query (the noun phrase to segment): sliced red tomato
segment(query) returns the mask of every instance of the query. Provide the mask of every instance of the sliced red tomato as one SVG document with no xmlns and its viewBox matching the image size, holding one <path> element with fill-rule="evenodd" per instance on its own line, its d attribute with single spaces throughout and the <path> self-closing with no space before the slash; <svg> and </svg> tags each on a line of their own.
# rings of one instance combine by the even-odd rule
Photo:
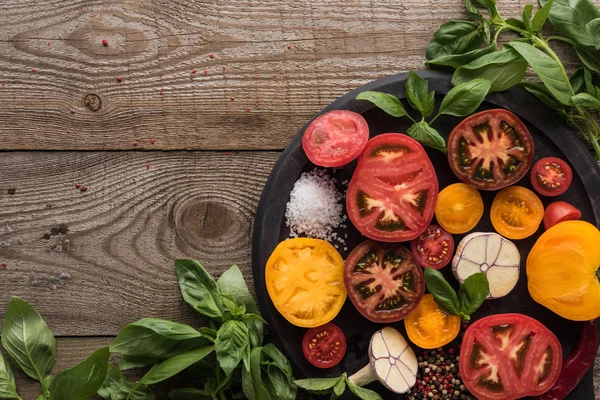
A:
<svg viewBox="0 0 600 400">
<path fill-rule="evenodd" d="M 358 164 L 348 188 L 346 202 L 349 218 L 357 229 L 365 236 L 378 241 L 391 242 L 409 241 L 419 236 L 431 222 L 434 213 L 438 190 L 438 180 L 432 164 L 423 148 L 417 141 L 403 134 L 388 133 L 377 136 L 370 140 L 358 160 Z"/>
<path fill-rule="evenodd" d="M 537 320 L 522 314 L 498 314 L 480 319 L 469 326 L 462 340 L 459 368 L 460 375 L 467 389 L 480 400 L 511 400 L 523 397 L 540 395 L 552 387 L 558 378 L 562 367 L 562 348 L 556 336 Z"/>
<path fill-rule="evenodd" d="M 534 189 L 541 195 L 550 197 L 557 196 L 565 192 L 572 182 L 572 171 L 569 165 L 561 159 L 554 157 L 546 157 L 535 163 L 532 169 L 531 175 L 531 182 Z"/>
<path fill-rule="evenodd" d="M 570 204 L 566 202 L 561 201 L 557 201 L 550 204 L 545 210 L 543 219 L 544 227 L 546 230 L 555 225 L 561 222 L 568 220 L 576 220 L 580 219 L 582 215 L 581 211 L 576 208 Z"/>
<path fill-rule="evenodd" d="M 345 263 L 344 281 L 350 299 L 359 312 L 366 318 L 374 322 L 394 322 L 402 319 L 414 311 L 423 297 L 425 286 L 423 272 L 408 249 L 399 244 L 385 244 L 368 240 L 357 246 L 348 257 Z"/>
<path fill-rule="evenodd" d="M 437 270 L 442 268 L 450 262 L 453 256 L 454 250 L 454 240 L 452 235 L 437 225 L 430 225 L 420 236 L 410 242 L 411 251 L 417 262 L 423 267 L 433 268 Z"/>
<path fill-rule="evenodd" d="M 497 190 L 513 184 L 521 179 L 531 167 L 534 149 L 533 140 L 528 130 L 519 118 L 509 111 L 502 109 L 495 109 L 481 112 L 468 117 L 451 131 L 448 141 L 448 158 L 451 167 L 456 176 L 464 182 L 480 190 Z"/>
<path fill-rule="evenodd" d="M 302 348 L 305 358 L 313 365 L 319 368 L 329 368 L 335 366 L 343 359 L 346 351 L 346 340 L 344 334 L 338 326 L 332 323 L 327 324 L 317 327 L 308 330 L 304 336 L 302 344 Z"/>
<path fill-rule="evenodd" d="M 367 122 L 360 114 L 345 110 L 335 110 L 321 115 L 311 122 L 305 130 L 302 140 L 303 149 L 312 163 L 324 167 L 339 167 L 347 164 L 356 158 L 364 148 L 369 138 L 369 128 Z"/>
</svg>

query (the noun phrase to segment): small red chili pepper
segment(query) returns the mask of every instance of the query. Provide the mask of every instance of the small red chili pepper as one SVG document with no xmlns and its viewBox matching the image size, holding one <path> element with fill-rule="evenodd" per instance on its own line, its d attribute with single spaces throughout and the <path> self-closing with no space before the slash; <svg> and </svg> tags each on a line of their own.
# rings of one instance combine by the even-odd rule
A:
<svg viewBox="0 0 600 400">
<path fill-rule="evenodd" d="M 104 47 L 108 46 L 108 42 L 107 39 L 103 39 L 102 42 L 103 46 L 106 46 Z"/>
</svg>

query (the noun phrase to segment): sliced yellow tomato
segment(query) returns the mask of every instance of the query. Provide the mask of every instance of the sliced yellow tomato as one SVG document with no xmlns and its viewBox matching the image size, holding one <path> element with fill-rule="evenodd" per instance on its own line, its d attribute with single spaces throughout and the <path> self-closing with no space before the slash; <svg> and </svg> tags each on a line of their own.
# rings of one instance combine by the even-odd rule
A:
<svg viewBox="0 0 600 400">
<path fill-rule="evenodd" d="M 272 253 L 266 264 L 265 277 L 268 294 L 279 313 L 291 323 L 297 326 L 310 328 L 322 325 L 332 320 L 339 312 L 346 298 L 346 292 L 344 284 L 344 262 L 340 254 L 331 244 L 324 240 L 307 238 L 295 238 L 282 241 Z"/>
<path fill-rule="evenodd" d="M 585 321 L 600 318 L 600 231 L 593 225 L 584 221 L 570 220 L 556 224 L 542 234 L 533 247 L 528 256 L 526 264 L 529 291 L 533 299 L 564 318 L 579 321 Z"/>
<path fill-rule="evenodd" d="M 448 232 L 454 234 L 459 234 L 467 232 L 473 229 L 477 224 L 483 215 L 484 207 L 482 197 L 478 191 L 465 183 L 457 183 L 444 188 L 438 195 L 435 211 L 435 215 L 438 223 Z"/>
<path fill-rule="evenodd" d="M 452 341 L 459 334 L 461 323 L 460 317 L 456 315 L 449 315 L 443 312 L 439 307 L 431 294 L 426 294 L 419 304 L 416 310 L 407 316 L 404 320 L 405 327 L 409 338 L 414 344 L 424 349 L 431 349 L 440 347 L 445 345 Z"/>
<path fill-rule="evenodd" d="M 520 186 L 513 186 L 500 190 L 493 201 L 490 214 L 492 224 L 497 232 L 504 237 L 511 239 L 523 239 L 528 237 L 535 233 L 543 219 L 544 213 L 544 207 L 541 201 L 535 193 L 528 189 Z"/>
</svg>

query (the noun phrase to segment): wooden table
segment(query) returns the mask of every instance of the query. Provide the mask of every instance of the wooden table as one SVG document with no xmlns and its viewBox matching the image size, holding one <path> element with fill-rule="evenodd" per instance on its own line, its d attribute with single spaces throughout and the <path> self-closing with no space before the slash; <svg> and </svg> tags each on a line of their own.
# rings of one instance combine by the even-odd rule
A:
<svg viewBox="0 0 600 400">
<path fill-rule="evenodd" d="M 7 151 L 0 156 L 0 265 L 0 311 L 14 294 L 28 300 L 45 318 L 58 338 L 58 356 L 54 372 L 74 365 L 98 347 L 108 344 L 121 327 L 142 317 L 161 317 L 194 324 L 200 323 L 180 298 L 173 263 L 175 257 L 196 258 L 217 276 L 236 262 L 251 282 L 250 243 L 253 218 L 263 186 L 282 148 L 317 111 L 345 92 L 377 78 L 407 70 L 424 68 L 425 50 L 434 31 L 443 21 L 465 17 L 463 0 L 346 1 L 300 0 L 252 0 L 42 1 L 5 0 L 0 3 L 0 148 Z M 505 16 L 519 16 L 526 0 L 499 0 L 499 8 Z M 18 373 L 19 392 L 24 399 L 35 399 L 38 387 Z M 576 67 L 576 58 L 564 48 L 558 48 L 571 70 Z"/>
</svg>

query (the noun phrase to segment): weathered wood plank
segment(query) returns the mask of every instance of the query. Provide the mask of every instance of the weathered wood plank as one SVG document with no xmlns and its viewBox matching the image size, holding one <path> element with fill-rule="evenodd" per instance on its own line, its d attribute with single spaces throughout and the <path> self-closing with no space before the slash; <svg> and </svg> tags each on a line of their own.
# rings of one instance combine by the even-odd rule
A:
<svg viewBox="0 0 600 400">
<path fill-rule="evenodd" d="M 465 18 L 464 0 L 346 1 L 301 0 L 223 0 L 211 1 L 177 0 L 74 2 L 67 0 L 30 2 L 7 0 L 0 3 L 0 119 L 0 149 L 52 149 L 65 150 L 132 149 L 134 141 L 141 149 L 282 149 L 296 132 L 320 109 L 345 92 L 371 80 L 410 69 L 423 69 L 427 44 L 437 27 L 446 20 Z M 519 16 L 526 0 L 502 0 L 499 7 L 504 16 Z M 85 99 L 91 93 L 100 97 L 101 109 L 93 111 L 85 105 Z M 570 69 L 577 63 L 574 54 L 561 48 Z M 102 46 L 102 39 L 108 39 L 108 46 Z"/>
<path fill-rule="evenodd" d="M 0 271 L 0 311 L 4 309 L 12 294 L 28 300 L 47 320 L 52 330 L 59 336 L 114 336 L 123 325 L 145 316 L 158 316 L 179 321 L 198 322 L 198 318 L 181 299 L 173 264 L 175 258 L 192 258 L 200 260 L 217 277 L 232 264 L 239 264 L 251 285 L 251 231 L 255 212 L 264 183 L 278 156 L 278 152 L 217 153 L 211 152 L 10 152 L 0 156 L 0 264 L 6 264 Z M 89 187 L 85 193 L 75 188 L 76 183 Z"/>
</svg>

